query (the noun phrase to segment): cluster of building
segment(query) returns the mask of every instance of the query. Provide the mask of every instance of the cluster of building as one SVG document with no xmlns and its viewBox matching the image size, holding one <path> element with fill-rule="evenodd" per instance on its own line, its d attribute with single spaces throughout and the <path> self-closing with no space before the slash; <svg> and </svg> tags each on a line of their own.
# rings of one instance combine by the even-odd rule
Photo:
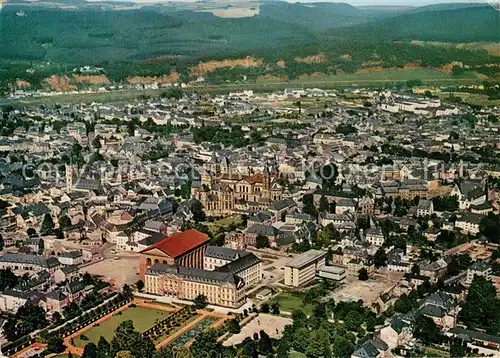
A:
<svg viewBox="0 0 500 358">
<path fill-rule="evenodd" d="M 405 341 L 406 333 L 420 313 L 429 316 L 450 333 L 457 329 L 457 307 L 475 275 L 495 278 L 489 257 L 497 245 L 481 233 L 481 223 L 487 215 L 498 215 L 500 210 L 499 167 L 493 156 L 498 152 L 500 124 L 490 119 L 500 114 L 492 107 L 474 113 L 474 124 L 462 118 L 471 111 L 466 105 L 445 106 L 438 100 L 385 91 L 355 90 L 343 94 L 323 91 L 290 90 L 261 95 L 248 91 L 226 95 L 191 95 L 178 99 L 156 99 L 118 104 L 63 105 L 56 108 L 37 107 L 5 110 L 0 149 L 5 159 L 0 165 L 0 220 L 4 245 L 0 259 L 0 269 L 30 276 L 22 286 L 10 287 L 0 294 L 0 309 L 13 311 L 27 302 L 38 302 L 50 312 L 58 311 L 92 289 L 81 285 L 80 271 L 83 265 L 94 265 L 124 256 L 137 258 L 138 278 L 144 281 L 144 293 L 174 300 L 191 301 L 203 294 L 209 304 L 236 309 L 248 302 L 248 289 L 295 290 L 318 278 L 333 280 L 348 288 L 363 267 L 371 276 L 395 274 L 405 278 L 377 297 L 378 313 L 386 311 L 402 293 L 406 293 L 422 282 L 444 280 L 454 254 L 489 248 L 489 255 L 473 255 L 473 264 L 455 278 L 464 288 L 439 292 L 426 298 L 414 313 L 397 317 L 363 348 L 358 357 L 371 357 L 373 352 Z M 452 234 L 467 246 L 445 247 L 441 239 Z M 308 112 L 307 101 L 323 101 L 324 110 Z M 439 247 L 437 260 L 423 256 L 424 249 Z M 388 259 L 376 268 L 374 256 L 382 251 Z M 290 99 L 300 98 L 304 108 L 288 105 Z M 115 258 L 103 251 L 112 244 Z M 104 272 L 111 283 L 116 272 Z M 419 266 L 420 275 L 412 273 L 413 266 Z M 328 165 L 335 175 L 324 175 Z M 404 245 L 388 244 L 402 238 Z M 204 137 L 209 130 L 215 137 Z"/>
<path fill-rule="evenodd" d="M 209 246 L 209 240 L 208 236 L 193 229 L 167 237 L 141 251 L 140 256 L 140 264 L 141 276 L 144 280 L 146 292 L 161 296 L 167 296 L 182 300 L 192 300 L 201 295 L 205 296 L 209 304 L 227 307 L 237 308 L 246 303 L 246 289 L 259 283 L 262 279 L 262 264 L 260 259 L 252 253 L 223 247 Z"/>
</svg>

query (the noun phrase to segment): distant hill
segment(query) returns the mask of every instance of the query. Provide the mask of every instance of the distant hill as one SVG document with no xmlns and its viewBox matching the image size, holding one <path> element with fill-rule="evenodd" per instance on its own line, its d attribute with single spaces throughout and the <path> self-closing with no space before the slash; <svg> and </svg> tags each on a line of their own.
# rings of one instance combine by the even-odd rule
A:
<svg viewBox="0 0 500 358">
<path fill-rule="evenodd" d="M 344 3 L 299 3 L 276 2 L 272 3 L 265 3 L 260 6 L 260 12 L 257 17 L 298 24 L 305 27 L 316 29 L 324 29 L 355 25 L 369 21 L 386 14 L 378 13 L 374 14 L 373 12 L 360 9 Z"/>
<path fill-rule="evenodd" d="M 413 40 L 455 42 L 499 41 L 500 36 L 497 25 L 498 19 L 498 13 L 490 6 L 459 7 L 452 10 L 438 10 L 433 6 L 430 11 L 418 11 L 360 25 L 353 27 L 331 30 L 330 34 L 343 38 L 350 37 L 371 41 L 386 41 L 397 40 L 406 41 Z"/>
</svg>

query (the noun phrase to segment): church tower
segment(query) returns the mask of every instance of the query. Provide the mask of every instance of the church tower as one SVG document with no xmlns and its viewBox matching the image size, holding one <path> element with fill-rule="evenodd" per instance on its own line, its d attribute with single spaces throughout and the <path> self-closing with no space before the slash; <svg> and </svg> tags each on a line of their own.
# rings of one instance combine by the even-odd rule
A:
<svg viewBox="0 0 500 358">
<path fill-rule="evenodd" d="M 271 175 L 269 170 L 269 166 L 267 162 L 266 163 L 264 170 L 264 189 L 268 191 L 270 190 L 271 186 Z"/>
<path fill-rule="evenodd" d="M 66 190 L 70 191 L 73 185 L 73 176 L 72 178 L 73 172 L 72 168 L 70 165 L 66 165 L 65 168 Z"/>
</svg>

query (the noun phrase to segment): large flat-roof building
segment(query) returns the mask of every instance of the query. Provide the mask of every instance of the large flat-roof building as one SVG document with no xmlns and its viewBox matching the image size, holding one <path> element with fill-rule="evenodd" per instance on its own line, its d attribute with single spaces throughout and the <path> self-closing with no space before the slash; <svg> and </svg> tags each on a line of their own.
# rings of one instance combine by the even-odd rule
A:
<svg viewBox="0 0 500 358">
<path fill-rule="evenodd" d="M 175 234 L 160 241 L 155 244 L 148 247 L 140 252 L 140 278 L 144 280 L 147 269 L 152 266 L 158 263 L 181 266 L 185 267 L 202 269 L 204 261 L 204 254 L 209 242 L 209 236 L 194 229 L 190 229 L 183 232 Z"/>
<path fill-rule="evenodd" d="M 326 260 L 326 252 L 318 250 L 309 250 L 290 261 L 285 266 L 285 274 L 284 283 L 288 286 L 298 287 L 310 281 L 315 278 L 317 269 L 322 266 L 325 266 Z"/>
<path fill-rule="evenodd" d="M 346 279 L 347 275 L 347 271 L 345 267 L 337 266 L 328 266 L 324 265 L 326 266 L 321 266 L 317 268 L 317 276 L 326 279 L 334 280 L 335 281 L 342 282 Z"/>
</svg>

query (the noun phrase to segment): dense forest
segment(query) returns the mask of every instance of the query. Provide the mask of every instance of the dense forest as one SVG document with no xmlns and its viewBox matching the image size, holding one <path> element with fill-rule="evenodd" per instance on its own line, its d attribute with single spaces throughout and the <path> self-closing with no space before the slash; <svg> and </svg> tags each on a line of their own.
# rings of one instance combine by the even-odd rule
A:
<svg viewBox="0 0 500 358">
<path fill-rule="evenodd" d="M 133 10 L 116 11 L 106 8 L 83 6 L 72 9 L 38 6 L 23 6 L 21 0 L 6 6 L 0 14 L 0 86 L 5 86 L 19 77 L 36 86 L 45 78 L 53 74 L 64 74 L 74 67 L 84 65 L 96 65 L 105 69 L 105 74 L 114 82 L 133 75 L 144 76 L 166 74 L 174 70 L 180 73 L 182 81 L 189 79 L 189 69 L 201 61 L 253 57 L 262 60 L 262 65 L 250 68 L 220 68 L 209 73 L 208 80 L 213 83 L 236 80 L 244 77 L 252 80 L 266 74 L 288 79 L 319 73 L 327 75 L 351 73 L 367 67 L 398 68 L 411 64 L 423 67 L 437 68 L 455 61 L 479 68 L 490 77 L 498 75 L 497 67 L 484 66 L 499 61 L 480 48 L 467 49 L 448 46 L 414 45 L 410 40 L 457 42 L 498 41 L 496 10 L 488 6 L 432 6 L 402 11 L 379 11 L 358 8 L 345 4 L 320 3 L 308 4 L 273 2 L 261 3 L 259 15 L 245 18 L 220 18 L 209 12 L 199 12 L 159 6 L 149 6 Z M 320 59 L 307 58 L 319 54 Z"/>
</svg>

